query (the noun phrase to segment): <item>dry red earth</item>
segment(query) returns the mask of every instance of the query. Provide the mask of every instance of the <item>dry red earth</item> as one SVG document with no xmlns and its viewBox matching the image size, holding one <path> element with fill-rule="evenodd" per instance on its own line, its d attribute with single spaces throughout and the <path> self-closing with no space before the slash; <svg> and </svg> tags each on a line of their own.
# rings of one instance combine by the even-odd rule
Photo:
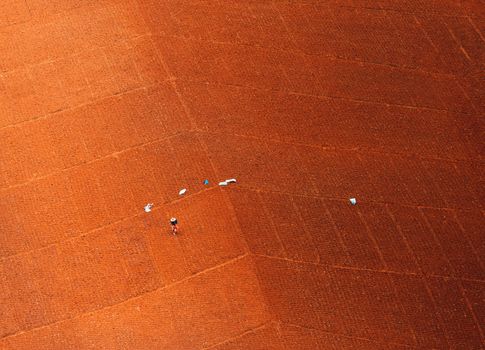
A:
<svg viewBox="0 0 485 350">
<path fill-rule="evenodd" d="M 0 349 L 200 349 L 223 350 L 248 349 L 483 349 L 485 328 L 484 143 L 485 6 L 481 0 L 75 0 L 0 0 Z M 179 217 L 181 233 L 171 236 L 168 218 Z M 216 182 L 234 176 L 239 184 L 220 189 Z M 155 202 L 153 213 L 143 213 L 144 204 Z M 182 199 L 177 194 L 182 186 L 190 189 Z M 350 206 L 348 198 L 357 197 L 358 206 Z"/>
</svg>

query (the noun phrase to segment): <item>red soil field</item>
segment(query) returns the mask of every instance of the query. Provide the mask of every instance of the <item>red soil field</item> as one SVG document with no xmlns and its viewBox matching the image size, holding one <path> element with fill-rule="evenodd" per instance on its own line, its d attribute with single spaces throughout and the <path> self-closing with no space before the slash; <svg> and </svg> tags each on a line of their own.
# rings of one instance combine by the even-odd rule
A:
<svg viewBox="0 0 485 350">
<path fill-rule="evenodd" d="M 481 0 L 84 0 L 0 0 L 0 349 L 209 349 L 214 350 L 375 349 L 483 349 L 485 328 L 484 143 L 485 6 Z M 175 215 L 180 221 L 180 234 L 172 236 L 168 219 Z M 217 182 L 234 176 L 239 183 L 220 188 Z M 146 203 L 155 203 L 152 213 L 142 211 Z M 177 192 L 186 186 L 188 193 L 181 198 Z"/>
</svg>

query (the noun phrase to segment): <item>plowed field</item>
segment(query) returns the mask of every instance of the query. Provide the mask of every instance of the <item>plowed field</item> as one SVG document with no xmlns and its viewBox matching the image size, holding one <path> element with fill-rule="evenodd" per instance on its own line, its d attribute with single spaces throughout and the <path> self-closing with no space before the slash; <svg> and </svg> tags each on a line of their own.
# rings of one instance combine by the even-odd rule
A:
<svg viewBox="0 0 485 350">
<path fill-rule="evenodd" d="M 0 0 L 0 349 L 166 349 L 170 350 L 429 349 L 483 349 L 485 338 L 484 131 L 485 5 L 479 0 Z M 169 217 L 179 219 L 179 234 L 171 235 Z M 236 177 L 237 183 L 221 188 L 217 182 Z M 155 204 L 151 213 L 142 210 L 147 203 Z"/>
</svg>

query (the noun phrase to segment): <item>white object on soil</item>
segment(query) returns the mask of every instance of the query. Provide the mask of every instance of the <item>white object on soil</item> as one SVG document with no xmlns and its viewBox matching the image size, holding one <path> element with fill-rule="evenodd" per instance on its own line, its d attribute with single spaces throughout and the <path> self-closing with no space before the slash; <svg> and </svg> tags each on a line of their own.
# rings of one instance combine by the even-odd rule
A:
<svg viewBox="0 0 485 350">
<path fill-rule="evenodd" d="M 236 183 L 236 179 L 232 178 L 233 179 L 228 179 L 224 181 L 227 183 Z"/>
<path fill-rule="evenodd" d="M 151 212 L 153 205 L 153 203 L 149 203 L 144 207 L 144 211 L 148 213 L 149 212 Z"/>
<path fill-rule="evenodd" d="M 357 202 L 356 198 L 350 198 L 350 202 L 352 205 L 356 205 L 357 203 Z"/>
<path fill-rule="evenodd" d="M 179 195 L 184 195 L 186 193 L 187 189 L 185 188 L 184 188 L 179 191 Z"/>
<path fill-rule="evenodd" d="M 219 186 L 226 186 L 229 184 L 225 181 L 221 182 L 219 182 Z"/>
</svg>

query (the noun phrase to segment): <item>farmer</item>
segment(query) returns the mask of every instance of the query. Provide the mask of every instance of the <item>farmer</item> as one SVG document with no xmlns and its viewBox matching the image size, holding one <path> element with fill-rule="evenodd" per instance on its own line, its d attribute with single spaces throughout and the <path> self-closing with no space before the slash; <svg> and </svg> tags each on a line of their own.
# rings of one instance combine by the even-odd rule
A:
<svg viewBox="0 0 485 350">
<path fill-rule="evenodd" d="M 175 236 L 177 234 L 178 228 L 178 222 L 176 218 L 172 217 L 170 220 L 170 223 L 172 228 L 172 232 Z"/>
</svg>

